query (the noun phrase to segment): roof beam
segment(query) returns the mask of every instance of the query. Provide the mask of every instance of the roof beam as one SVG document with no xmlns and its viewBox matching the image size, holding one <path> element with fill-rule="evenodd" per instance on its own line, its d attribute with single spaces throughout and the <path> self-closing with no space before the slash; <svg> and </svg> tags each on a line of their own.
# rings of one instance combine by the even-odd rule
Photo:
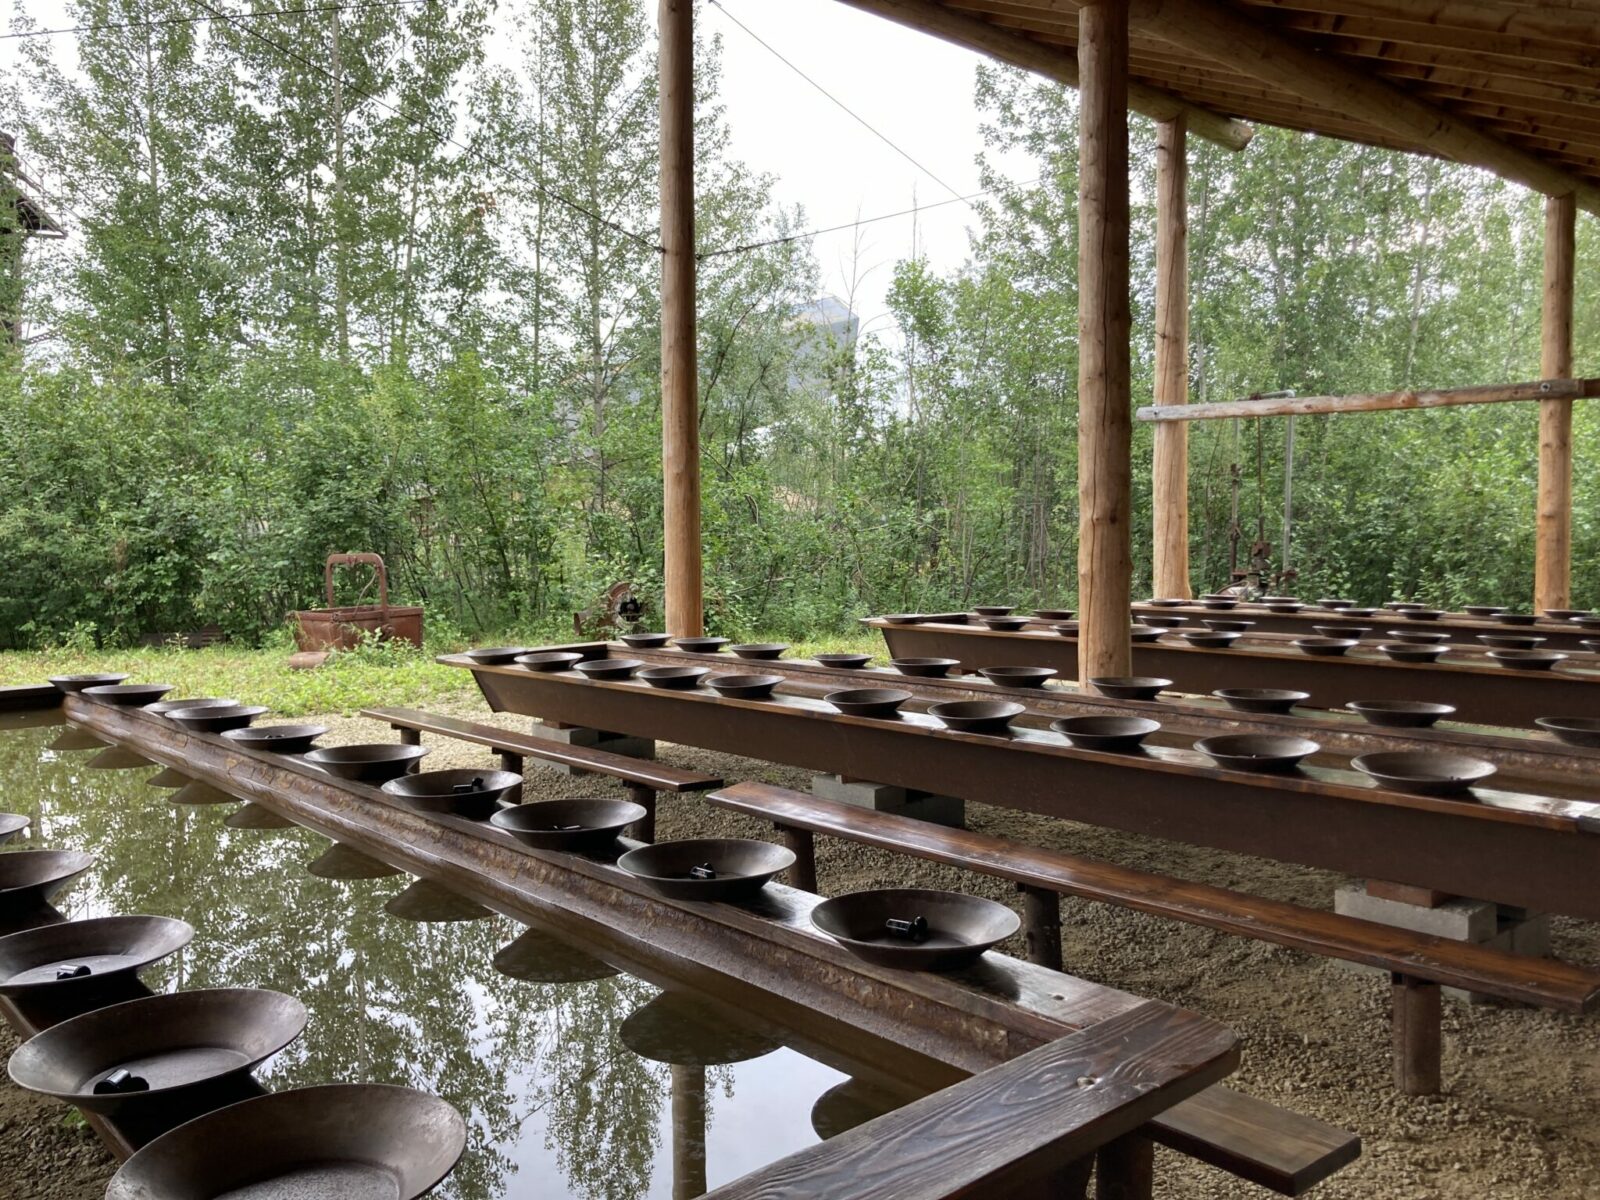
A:
<svg viewBox="0 0 1600 1200">
<path fill-rule="evenodd" d="M 1217 0 L 1133 0 L 1131 16 L 1136 28 L 1362 122 L 1391 132 L 1443 157 L 1486 169 L 1548 195 L 1573 195 L 1579 207 L 1600 215 L 1600 189 L 1545 159 L 1515 147 L 1403 89 L 1314 50 L 1266 26 L 1259 18 Z"/>
<path fill-rule="evenodd" d="M 1072 51 L 1053 48 L 1021 34 L 947 8 L 933 0 L 839 0 L 848 5 L 1036 73 L 1077 88 L 1079 80 L 1076 58 Z M 1130 81 L 1128 89 L 1129 108 L 1158 121 L 1184 116 L 1190 133 L 1232 150 L 1244 149 L 1253 134 L 1252 127 L 1153 87 Z"/>
</svg>

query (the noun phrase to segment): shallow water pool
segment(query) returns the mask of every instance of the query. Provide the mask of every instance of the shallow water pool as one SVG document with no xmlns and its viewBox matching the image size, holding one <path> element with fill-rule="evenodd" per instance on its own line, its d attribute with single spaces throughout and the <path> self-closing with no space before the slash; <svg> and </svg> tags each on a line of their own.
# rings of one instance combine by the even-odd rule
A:
<svg viewBox="0 0 1600 1200">
<path fill-rule="evenodd" d="M 397 1082 L 437 1093 L 455 1104 L 469 1122 L 467 1155 L 438 1194 L 463 1200 L 593 1198 L 620 1200 L 696 1195 L 818 1141 L 812 1107 L 820 1126 L 837 1130 L 840 1110 L 854 1112 L 849 1077 L 782 1044 L 782 1034 L 692 993 L 670 992 L 610 969 L 565 945 L 534 937 L 522 942 L 513 978 L 494 969 L 495 954 L 527 929 L 505 917 L 421 922 L 388 914 L 384 906 L 414 883 L 408 875 L 330 881 L 305 870 L 332 847 L 328 839 L 304 829 L 234 829 L 223 823 L 238 805 L 186 806 L 146 782 L 157 768 L 96 769 L 96 750 L 61 748 L 82 734 L 32 718 L 0 717 L 0 809 L 30 815 L 34 826 L 7 848 L 78 848 L 95 854 L 97 864 L 56 903 L 69 918 L 136 912 L 182 917 L 198 931 L 190 947 L 143 975 L 154 990 L 256 985 L 297 995 L 311 1012 L 305 1035 L 264 1067 L 259 1077 L 272 1089 L 334 1081 Z M 462 907 L 455 897 L 428 894 L 431 887 L 409 890 L 399 907 L 440 917 Z"/>
</svg>

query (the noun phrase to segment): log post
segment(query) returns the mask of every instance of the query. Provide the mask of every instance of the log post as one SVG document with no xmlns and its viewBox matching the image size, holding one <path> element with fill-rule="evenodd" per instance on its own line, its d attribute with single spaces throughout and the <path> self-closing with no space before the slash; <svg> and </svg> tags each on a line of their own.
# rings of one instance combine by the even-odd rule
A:
<svg viewBox="0 0 1600 1200">
<path fill-rule="evenodd" d="M 1188 403 L 1188 334 L 1189 318 L 1186 123 L 1181 115 L 1158 124 L 1156 161 L 1157 195 L 1154 402 L 1158 406 L 1179 406 Z M 1153 459 L 1153 587 L 1155 596 L 1192 598 L 1189 565 L 1188 526 L 1188 455 L 1186 422 L 1162 422 L 1155 429 Z"/>
<path fill-rule="evenodd" d="M 1392 1054 L 1396 1088 L 1404 1095 L 1432 1095 L 1440 1091 L 1442 1026 L 1441 995 L 1438 984 L 1395 973 L 1392 977 Z"/>
<path fill-rule="evenodd" d="M 1570 575 L 1572 540 L 1572 405 L 1569 399 L 1549 399 L 1540 401 L 1538 497 L 1537 501 L 1534 610 L 1570 607 Z M 1572 373 L 1576 196 L 1569 194 L 1547 197 L 1544 260 L 1541 373 L 1544 378 L 1570 378 Z"/>
<path fill-rule="evenodd" d="M 662 449 L 665 605 L 665 627 L 674 637 L 703 634 L 703 613 L 696 328 L 696 287 L 694 185 L 693 0 L 659 0 L 660 219 L 662 252 L 661 323 Z"/>
<path fill-rule="evenodd" d="M 1080 8 L 1078 54 L 1081 89 L 1079 217 L 1079 497 L 1078 602 L 1080 613 L 1079 678 L 1131 674 L 1130 612 L 1131 566 L 1131 463 L 1128 133 L 1127 100 L 1129 42 L 1127 5 L 1121 0 L 1098 0 Z"/>
</svg>

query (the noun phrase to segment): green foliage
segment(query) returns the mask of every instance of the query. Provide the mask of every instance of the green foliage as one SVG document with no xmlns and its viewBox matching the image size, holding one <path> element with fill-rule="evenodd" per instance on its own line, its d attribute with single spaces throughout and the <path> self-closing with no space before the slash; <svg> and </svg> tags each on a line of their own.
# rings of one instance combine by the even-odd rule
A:
<svg viewBox="0 0 1600 1200">
<path fill-rule="evenodd" d="M 41 38 L 0 98 L 19 114 L 28 153 L 79 217 L 72 240 L 31 256 L 30 319 L 60 336 L 0 376 L 0 647 L 123 647 L 213 622 L 240 642 L 281 646 L 286 615 L 318 603 L 328 553 L 374 549 L 388 561 L 393 602 L 425 604 L 430 628 L 465 637 L 560 637 L 610 583 L 630 579 L 660 624 L 661 490 L 654 44 L 641 0 L 535 0 L 517 19 L 511 52 L 486 58 L 487 6 L 471 1 L 194 26 L 177 23 L 85 32 L 79 73 L 59 70 Z M 894 267 L 891 336 L 840 346 L 805 324 L 818 266 L 803 241 L 702 259 L 698 290 L 707 624 L 730 636 L 849 637 L 860 614 L 983 602 L 1074 604 L 1077 508 L 1077 97 L 1012 69 L 983 68 L 975 89 L 989 151 L 967 265 L 943 275 L 915 254 Z M 1477 172 L 1337 141 L 1263 128 L 1244 154 L 1192 143 L 1192 398 L 1204 401 L 1292 387 L 1303 395 L 1530 378 L 1537 373 L 1541 217 L 1536 199 Z M 1299 592 L 1516 602 L 1530 591 L 1537 418 L 1529 405 L 1297 421 L 1290 548 Z M 1284 525 L 1285 421 L 1201 422 L 1190 431 L 1194 583 L 1215 588 L 1258 539 L 1277 551 Z M 719 45 L 698 47 L 698 235 L 706 248 L 765 241 L 802 223 L 770 202 L 771 183 L 733 160 L 716 92 Z M 1134 402 L 1152 387 L 1153 130 L 1134 123 Z M 1600 497 L 1581 485 L 1600 445 L 1600 417 L 1578 407 L 1574 583 L 1580 602 L 1600 603 Z M 1135 590 L 1149 586 L 1150 429 L 1135 428 Z M 1579 272 L 1577 372 L 1600 375 L 1600 274 Z M 74 22 L 118 25 L 119 0 L 71 0 Z M 999 156 L 1034 164 L 1025 186 L 998 171 Z M 1594 221 L 1582 220 L 1579 255 L 1600 252 Z"/>
</svg>

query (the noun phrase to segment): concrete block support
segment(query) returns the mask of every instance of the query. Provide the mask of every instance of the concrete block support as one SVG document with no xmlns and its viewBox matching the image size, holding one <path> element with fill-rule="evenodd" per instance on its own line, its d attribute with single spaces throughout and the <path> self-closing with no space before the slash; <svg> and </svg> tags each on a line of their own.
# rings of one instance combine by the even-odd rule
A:
<svg viewBox="0 0 1600 1200">
<path fill-rule="evenodd" d="M 1455 897 L 1435 906 L 1411 904 L 1369 893 L 1359 881 L 1336 889 L 1334 911 L 1343 915 L 1444 938 L 1482 944 L 1534 957 L 1550 954 L 1550 916 L 1479 900 Z M 1494 1003 L 1490 997 L 1446 987 L 1442 995 L 1471 1003 Z M 1339 966 L 1356 971 L 1383 973 L 1379 969 L 1342 961 Z"/>
<path fill-rule="evenodd" d="M 959 798 L 916 791 L 896 786 L 843 778 L 833 774 L 818 774 L 813 777 L 812 792 L 819 798 L 879 811 L 890 812 L 947 826 L 959 828 L 964 826 L 964 801 Z"/>
<path fill-rule="evenodd" d="M 533 736 L 544 738 L 564 745 L 588 747 L 630 757 L 653 761 L 656 757 L 656 742 L 652 739 L 629 736 L 585 727 L 553 725 L 536 720 L 531 723 L 530 732 Z M 544 762 L 543 767 L 571 776 L 590 774 L 579 769 Z"/>
</svg>

